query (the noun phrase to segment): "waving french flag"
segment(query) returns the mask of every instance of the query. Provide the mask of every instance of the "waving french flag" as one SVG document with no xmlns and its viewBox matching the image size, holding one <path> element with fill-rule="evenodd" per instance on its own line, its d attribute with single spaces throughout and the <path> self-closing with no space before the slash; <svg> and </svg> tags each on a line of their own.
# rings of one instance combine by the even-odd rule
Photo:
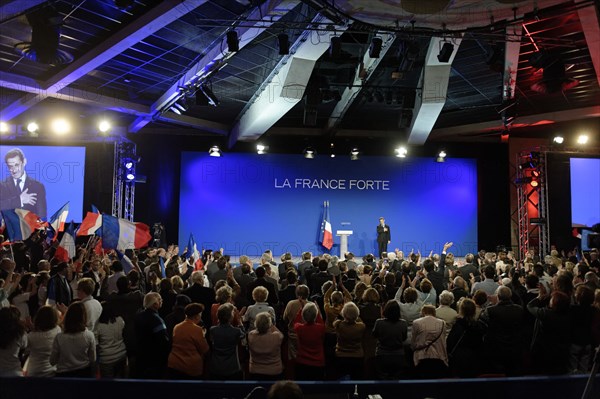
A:
<svg viewBox="0 0 600 399">
<path fill-rule="evenodd" d="M 1 211 L 8 237 L 12 242 L 24 240 L 30 237 L 35 230 L 39 229 L 43 229 L 46 225 L 37 215 L 30 211 L 23 209 L 10 209 Z"/>
<path fill-rule="evenodd" d="M 96 233 L 102 226 L 102 215 L 98 213 L 88 212 L 83 220 L 77 233 L 77 237 L 82 236 L 92 235 Z"/>
<path fill-rule="evenodd" d="M 108 215 L 100 215 L 102 219 L 101 225 L 102 245 L 104 249 L 117 249 L 122 251 L 126 249 L 135 249 L 144 247 L 149 242 L 151 238 L 149 226 L 142 223 L 136 223 L 123 219 Z"/>
<path fill-rule="evenodd" d="M 65 223 L 69 212 L 69 202 L 68 202 L 60 208 L 57 212 L 53 214 L 48 222 L 53 231 L 53 241 L 57 240 L 58 233 L 64 231 L 65 227 Z"/>
<path fill-rule="evenodd" d="M 75 227 L 72 221 L 64 232 L 58 247 L 57 248 L 55 253 L 55 257 L 60 261 L 65 262 L 69 262 L 76 254 L 75 237 Z"/>
<path fill-rule="evenodd" d="M 194 259 L 194 265 L 193 263 L 194 270 L 202 270 L 204 265 L 203 264 L 201 255 L 197 247 L 196 243 L 194 239 L 193 234 L 190 233 L 190 234 L 187 246 L 187 251 L 186 255 L 189 259 L 189 257 L 193 257 Z"/>
</svg>

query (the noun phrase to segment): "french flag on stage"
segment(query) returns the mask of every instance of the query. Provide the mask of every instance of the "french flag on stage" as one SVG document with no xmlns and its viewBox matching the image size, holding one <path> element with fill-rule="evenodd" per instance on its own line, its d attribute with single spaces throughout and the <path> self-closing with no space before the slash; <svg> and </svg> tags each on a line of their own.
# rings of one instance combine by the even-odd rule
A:
<svg viewBox="0 0 600 399">
<path fill-rule="evenodd" d="M 159 263 L 161 271 L 161 274 L 162 278 L 166 278 L 166 269 L 163 258 L 161 257 L 159 257 Z"/>
<path fill-rule="evenodd" d="M 94 235 L 98 229 L 99 230 L 102 226 L 102 215 L 98 213 L 88 212 L 87 213 L 81 224 L 77 234 L 78 238 L 80 236 Z"/>
<path fill-rule="evenodd" d="M 46 225 L 46 223 L 41 221 L 37 215 L 30 211 L 23 209 L 13 209 L 9 210 L 5 210 L 1 211 L 8 237 L 12 242 L 24 240 L 30 237 L 33 232 L 38 229 L 43 229 Z"/>
<path fill-rule="evenodd" d="M 57 240 L 58 233 L 64 231 L 65 227 L 65 223 L 69 212 L 69 202 L 68 202 L 60 208 L 57 212 L 53 214 L 48 222 L 53 231 L 53 241 Z"/>
<path fill-rule="evenodd" d="M 102 245 L 104 249 L 116 249 L 121 250 L 142 248 L 150 241 L 151 237 L 149 226 L 142 223 L 136 223 L 123 219 L 108 215 L 99 215 L 102 219 L 101 225 Z"/>
<path fill-rule="evenodd" d="M 64 232 L 58 247 L 57 248 L 55 254 L 55 258 L 62 262 L 69 262 L 76 254 L 75 237 L 74 239 L 75 233 L 74 234 L 75 227 L 72 221 Z"/>
<path fill-rule="evenodd" d="M 188 258 L 193 256 L 194 260 L 194 270 L 200 270 L 202 269 L 204 265 L 203 266 L 201 255 L 198 249 L 192 234 L 190 232 L 190 235 L 187 247 L 187 254 Z"/>
<path fill-rule="evenodd" d="M 329 202 L 325 200 L 324 205 L 323 220 L 321 226 L 321 235 L 320 233 L 321 241 L 321 245 L 329 250 L 333 247 L 333 240 L 332 227 L 330 222 L 329 207 Z"/>
</svg>

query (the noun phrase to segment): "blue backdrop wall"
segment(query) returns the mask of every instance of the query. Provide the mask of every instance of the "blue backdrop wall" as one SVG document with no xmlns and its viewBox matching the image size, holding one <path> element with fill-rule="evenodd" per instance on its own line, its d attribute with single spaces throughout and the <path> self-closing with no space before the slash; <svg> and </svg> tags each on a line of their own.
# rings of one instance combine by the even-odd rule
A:
<svg viewBox="0 0 600 399">
<path fill-rule="evenodd" d="M 208 249 L 224 248 L 227 254 L 255 256 L 270 248 L 276 255 L 288 251 L 297 256 L 303 251 L 327 252 L 319 243 L 319 232 L 323 214 L 323 201 L 329 201 L 335 246 L 330 253 L 339 254 L 339 237 L 334 237 L 337 229 L 353 230 L 354 234 L 349 238 L 349 250 L 358 255 L 377 253 L 376 228 L 379 216 L 384 216 L 392 234 L 392 242 L 387 249 L 418 250 L 427 255 L 431 249 L 438 253 L 446 240 L 454 242 L 453 254 L 460 255 L 477 251 L 477 168 L 475 159 L 448 159 L 443 163 L 437 163 L 431 158 L 362 157 L 357 162 L 345 157 L 330 158 L 323 155 L 309 160 L 300 155 L 265 155 L 230 153 L 221 158 L 210 157 L 204 152 L 183 152 L 181 166 L 179 224 L 179 244 L 182 249 L 186 246 L 189 234 L 193 233 L 198 245 Z"/>
</svg>

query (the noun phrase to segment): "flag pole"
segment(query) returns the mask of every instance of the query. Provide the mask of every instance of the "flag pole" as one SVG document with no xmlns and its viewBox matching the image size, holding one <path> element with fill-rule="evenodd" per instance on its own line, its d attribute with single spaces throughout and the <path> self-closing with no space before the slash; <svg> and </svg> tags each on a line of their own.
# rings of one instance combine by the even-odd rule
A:
<svg viewBox="0 0 600 399">
<path fill-rule="evenodd" d="M 11 255 L 12 260 L 15 261 L 14 259 L 13 244 L 11 243 L 9 244 Z"/>
</svg>

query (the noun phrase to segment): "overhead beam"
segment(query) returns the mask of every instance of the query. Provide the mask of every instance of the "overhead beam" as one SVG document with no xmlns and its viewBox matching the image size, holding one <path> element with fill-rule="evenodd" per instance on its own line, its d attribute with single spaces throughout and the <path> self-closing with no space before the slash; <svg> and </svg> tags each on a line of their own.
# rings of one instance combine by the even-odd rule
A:
<svg viewBox="0 0 600 399">
<path fill-rule="evenodd" d="M 282 57 L 279 62 L 238 118 L 230 133 L 229 144 L 230 149 L 238 141 L 252 141 L 257 139 L 271 127 L 303 98 L 305 90 L 317 60 L 329 49 L 331 37 L 346 30 L 347 26 L 339 26 L 334 30 L 329 30 L 319 36 L 317 44 L 310 39 L 311 31 L 304 31 L 291 47 L 290 55 Z M 325 29 L 332 22 L 319 13 L 312 21 L 309 26 Z"/>
<path fill-rule="evenodd" d="M 598 83 L 600 86 L 600 25 L 597 5 L 592 5 L 577 10 L 581 24 L 595 71 Z M 580 4 L 581 0 L 575 1 Z"/>
<path fill-rule="evenodd" d="M 511 130 L 513 130 L 546 124 L 550 125 L 554 123 L 565 122 L 590 118 L 596 118 L 600 117 L 600 106 L 587 107 L 539 114 L 519 116 L 518 122 L 512 125 Z M 500 131 L 503 127 L 501 120 L 494 120 L 485 122 L 435 129 L 430 134 L 436 139 L 446 139 L 463 134 L 491 131 Z"/>
<path fill-rule="evenodd" d="M 523 24 L 518 24 L 507 27 L 506 34 L 512 39 L 505 42 L 505 54 L 503 78 L 503 100 L 510 100 L 515 96 L 516 82 L 518 66 L 520 51 L 521 39 L 523 28 Z"/>
<path fill-rule="evenodd" d="M 164 93 L 159 98 L 150 108 L 153 113 L 159 112 L 181 95 L 180 88 L 186 87 L 203 78 L 217 66 L 233 56 L 234 52 L 223 52 L 220 42 L 208 50 L 200 60 L 196 63 L 176 82 Z M 241 26 L 236 28 L 239 40 L 239 46 L 240 50 L 260 34 L 265 29 L 269 27 L 283 16 L 294 8 L 299 2 L 299 0 L 270 0 L 255 8 L 246 18 L 248 21 L 258 21 L 252 26 Z M 136 121 L 135 126 L 130 126 L 131 132 L 136 132 L 150 121 L 150 117 Z"/>
<path fill-rule="evenodd" d="M 30 9 L 38 6 L 42 4 L 48 0 L 5 0 L 0 3 L 0 23 L 21 14 L 26 11 Z"/>
<path fill-rule="evenodd" d="M 9 120 L 19 115 L 46 98 L 60 91 L 82 77 L 142 40 L 205 3 L 208 0 L 165 0 L 107 39 L 59 72 L 41 85 L 44 90 L 38 94 L 33 96 L 29 95 L 12 103 L 2 110 L 3 117 Z"/>
<path fill-rule="evenodd" d="M 420 96 L 418 95 L 415 103 L 414 114 L 409 130 L 408 144 L 421 145 L 425 143 L 435 124 L 445 104 L 452 63 L 455 57 L 462 38 L 451 39 L 454 46 L 453 50 L 448 62 L 440 62 L 437 57 L 440 50 L 444 44 L 449 40 L 437 37 L 431 37 L 429 46 L 419 84 L 422 89 Z"/>
<path fill-rule="evenodd" d="M 103 109 L 145 118 L 150 114 L 150 107 L 98 92 L 91 92 L 69 87 L 67 87 L 55 93 L 47 93 L 46 98 L 53 98 L 66 101 L 85 104 Z M 227 134 L 229 130 L 229 126 L 198 118 L 183 116 L 168 112 L 155 119 L 183 126 L 192 127 L 204 131 L 223 135 Z M 3 87 L 28 93 L 21 98 L 38 95 L 44 91 L 34 79 L 29 78 L 6 72 L 0 72 L 0 87 Z M 8 121 L 3 112 L 0 112 L 3 121 Z"/>
<path fill-rule="evenodd" d="M 346 87 L 342 93 L 340 101 L 338 101 L 327 122 L 327 130 L 335 129 L 341 122 L 344 116 L 362 89 L 362 84 L 368 81 L 396 39 L 396 35 L 387 33 L 379 36 L 383 42 L 379 57 L 371 59 L 368 48 L 363 57 L 362 63 L 358 67 L 351 87 Z"/>
</svg>

